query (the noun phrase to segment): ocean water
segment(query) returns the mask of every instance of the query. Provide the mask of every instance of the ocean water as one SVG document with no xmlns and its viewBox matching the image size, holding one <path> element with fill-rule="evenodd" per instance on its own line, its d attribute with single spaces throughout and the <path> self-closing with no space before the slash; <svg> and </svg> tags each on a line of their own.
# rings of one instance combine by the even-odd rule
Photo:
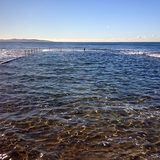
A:
<svg viewBox="0 0 160 160">
<path fill-rule="evenodd" d="M 160 43 L 44 43 L 8 43 L 4 42 L 0 44 L 0 144 L 0 159 L 5 160 L 103 160 L 160 160 Z M 13 58 L 15 59 L 7 63 L 3 63 Z M 31 51 L 28 55 L 25 53 Z"/>
</svg>

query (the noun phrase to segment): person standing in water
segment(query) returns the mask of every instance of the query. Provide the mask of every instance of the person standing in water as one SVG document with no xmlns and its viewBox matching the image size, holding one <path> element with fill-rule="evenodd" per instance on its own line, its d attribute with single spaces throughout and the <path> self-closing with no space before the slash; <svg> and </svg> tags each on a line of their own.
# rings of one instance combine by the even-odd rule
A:
<svg viewBox="0 0 160 160">
<path fill-rule="evenodd" d="M 85 47 L 84 50 L 85 52 Z"/>
</svg>

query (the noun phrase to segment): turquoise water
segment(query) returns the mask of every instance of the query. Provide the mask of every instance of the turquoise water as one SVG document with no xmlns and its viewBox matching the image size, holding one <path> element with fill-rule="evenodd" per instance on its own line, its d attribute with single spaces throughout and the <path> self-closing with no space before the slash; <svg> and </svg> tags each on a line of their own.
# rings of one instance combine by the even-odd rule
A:
<svg viewBox="0 0 160 160">
<path fill-rule="evenodd" d="M 39 51 L 11 62 L 0 65 L 0 121 L 1 125 L 0 130 L 1 137 L 0 138 L 0 159 L 27 159 L 31 160 L 38 159 L 46 160 L 63 159 L 80 159 L 84 160 L 105 159 L 103 160 L 114 159 L 120 160 L 127 159 L 139 159 L 156 160 L 160 159 L 160 120 L 159 116 L 160 110 L 160 43 L 0 43 L 1 52 L 15 50 L 15 55 L 19 55 L 19 49 L 35 48 L 39 48 Z"/>
</svg>

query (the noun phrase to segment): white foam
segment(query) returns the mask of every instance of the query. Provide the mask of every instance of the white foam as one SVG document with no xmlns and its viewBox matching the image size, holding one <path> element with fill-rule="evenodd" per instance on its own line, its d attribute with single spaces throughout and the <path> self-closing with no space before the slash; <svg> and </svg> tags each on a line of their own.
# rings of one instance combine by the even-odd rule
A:
<svg viewBox="0 0 160 160">
<path fill-rule="evenodd" d="M 0 63 L 2 63 L 6 61 L 8 61 L 12 59 L 17 59 L 15 58 L 23 57 L 30 54 L 35 53 L 33 51 L 35 50 L 31 49 L 0 49 Z"/>
<path fill-rule="evenodd" d="M 41 49 L 41 52 L 49 52 L 56 51 L 56 49 L 50 49 L 44 48 L 46 49 Z"/>
<path fill-rule="evenodd" d="M 134 49 L 130 49 L 124 50 L 126 49 L 123 49 L 119 50 L 120 55 L 121 54 L 130 55 L 139 55 L 151 57 L 158 58 L 160 58 L 160 52 L 153 51 L 143 50 Z"/>
<path fill-rule="evenodd" d="M 50 49 L 46 48 L 44 48 L 40 50 L 43 52 L 53 52 L 57 51 L 60 52 L 58 51 L 65 52 L 74 52 L 72 51 L 80 52 L 85 50 L 82 48 L 48 48 Z"/>
<path fill-rule="evenodd" d="M 144 55 L 145 53 L 145 51 L 135 50 L 121 50 L 120 53 L 128 55 Z"/>
<path fill-rule="evenodd" d="M 159 54 L 157 53 L 153 53 L 149 54 L 146 54 L 147 56 L 156 58 L 160 58 L 160 52 Z"/>
<path fill-rule="evenodd" d="M 0 52 L 0 61 L 6 61 L 13 58 L 20 57 L 23 55 L 22 51 L 18 50 L 8 49 L 1 49 Z"/>
</svg>

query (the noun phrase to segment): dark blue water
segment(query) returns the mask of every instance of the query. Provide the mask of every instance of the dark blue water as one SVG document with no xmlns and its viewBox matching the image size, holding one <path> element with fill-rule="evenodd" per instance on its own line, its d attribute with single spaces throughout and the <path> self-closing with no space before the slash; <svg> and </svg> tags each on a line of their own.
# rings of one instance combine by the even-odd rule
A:
<svg viewBox="0 0 160 160">
<path fill-rule="evenodd" d="M 159 56 L 160 50 L 160 43 L 0 43 L 0 48 L 7 49 L 41 48 L 41 51 L 5 64 L 0 64 L 0 120 L 1 126 L 0 130 L 1 138 L 0 158 L 3 159 L 41 159 L 88 159 L 115 159 L 119 160 L 128 159 L 160 159 L 160 120 L 159 116 L 160 110 L 160 60 Z"/>
</svg>

